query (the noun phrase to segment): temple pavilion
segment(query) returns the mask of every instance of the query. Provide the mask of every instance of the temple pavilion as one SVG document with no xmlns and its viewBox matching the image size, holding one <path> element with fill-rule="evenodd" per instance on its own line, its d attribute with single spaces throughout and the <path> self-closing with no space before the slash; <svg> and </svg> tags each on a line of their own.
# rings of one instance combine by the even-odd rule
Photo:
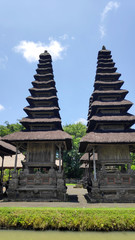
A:
<svg viewBox="0 0 135 240">
<path fill-rule="evenodd" d="M 12 174 L 12 179 L 9 183 L 8 194 L 8 198 L 12 200 L 27 200 L 34 201 L 32 200 L 41 201 L 62 201 L 66 200 L 66 188 L 63 175 L 62 162 L 62 153 L 64 149 L 68 150 L 71 149 L 71 136 L 62 130 L 61 121 L 59 111 L 60 109 L 58 103 L 57 90 L 56 90 L 52 66 L 52 60 L 50 55 L 46 50 L 44 53 L 40 54 L 38 67 L 34 76 L 35 79 L 32 83 L 33 87 L 29 89 L 31 95 L 27 99 L 29 105 L 23 109 L 26 112 L 27 116 L 20 121 L 26 130 L 24 131 L 14 133 L 3 137 L 4 140 L 15 145 L 16 147 L 16 154 L 19 150 L 26 153 L 25 161 L 22 162 L 23 168 L 19 176 L 16 170 L 17 160 L 16 156 L 14 171 Z M 59 169 L 56 165 L 56 159 L 59 159 Z"/>
<path fill-rule="evenodd" d="M 87 183 L 88 195 L 91 202 L 135 202 L 135 172 L 131 168 L 132 161 L 131 158 L 131 153 L 135 151 L 135 130 L 131 129 L 131 127 L 135 122 L 135 116 L 127 112 L 132 107 L 132 102 L 125 99 L 128 91 L 120 88 L 124 82 L 119 79 L 122 74 L 118 73 L 112 58 L 111 52 L 104 47 L 99 51 L 98 56 L 97 67 L 94 85 L 94 91 L 90 97 L 89 104 L 87 127 L 87 134 L 80 140 L 80 152 L 88 154 L 89 168 L 87 179 Z"/>
<path fill-rule="evenodd" d="M 0 168 L 0 173 L 1 171 L 0 176 L 0 200 L 3 196 L 3 179 L 4 169 L 5 157 L 10 156 L 11 156 L 16 153 L 16 150 L 14 146 L 10 144 L 3 141 L 2 140 L 0 136 L 0 163 L 1 161 Z"/>
</svg>

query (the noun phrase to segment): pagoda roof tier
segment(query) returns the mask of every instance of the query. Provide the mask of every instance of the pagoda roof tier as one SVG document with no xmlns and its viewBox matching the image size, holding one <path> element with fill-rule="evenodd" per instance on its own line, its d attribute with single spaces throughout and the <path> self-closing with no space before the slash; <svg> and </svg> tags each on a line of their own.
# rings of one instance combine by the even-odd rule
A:
<svg viewBox="0 0 135 240">
<path fill-rule="evenodd" d="M 98 64 L 101 63 L 110 63 L 114 61 L 110 58 L 106 59 L 107 58 L 100 58 L 100 60 L 99 58 L 97 62 Z"/>
<path fill-rule="evenodd" d="M 3 140 L 10 143 L 12 142 L 15 145 L 19 142 L 27 143 L 29 141 L 34 141 L 38 142 L 45 141 L 53 141 L 57 142 L 61 141 L 66 143 L 67 149 L 70 150 L 72 145 L 72 137 L 67 133 L 62 130 L 54 130 L 50 131 L 28 131 L 16 132 L 12 134 L 7 135 L 3 137 Z"/>
<path fill-rule="evenodd" d="M 34 97 L 30 96 L 26 98 L 28 102 L 32 100 L 33 101 L 47 101 L 55 99 L 58 99 L 57 96 L 41 97 Z"/>
<path fill-rule="evenodd" d="M 103 53 L 107 55 L 112 53 L 111 52 L 111 51 L 106 49 L 105 45 L 104 47 L 103 45 L 102 48 L 98 53 L 99 55 L 100 53 L 103 54 Z"/>
<path fill-rule="evenodd" d="M 46 112 L 51 111 L 49 112 L 53 111 L 60 110 L 60 108 L 55 106 L 51 107 L 33 107 L 27 106 L 29 107 L 25 107 L 24 110 L 26 112 L 41 112 L 48 111 Z"/>
<path fill-rule="evenodd" d="M 106 122 L 111 121 L 111 122 L 115 121 L 113 122 L 118 121 L 131 121 L 135 122 L 135 116 L 130 114 L 126 114 L 128 115 L 124 115 L 110 116 L 92 116 L 90 120 L 91 121 L 96 121 L 101 122 L 99 121 L 103 122 L 101 121 L 108 121 Z"/>
<path fill-rule="evenodd" d="M 113 67 L 99 67 L 98 65 L 97 69 L 97 73 L 112 73 L 116 72 L 117 68 Z"/>
<path fill-rule="evenodd" d="M 40 92 L 38 93 L 50 92 L 54 92 L 56 94 L 57 91 L 55 87 L 52 87 L 48 88 L 30 88 L 29 90 L 31 94 L 33 93 Z"/>
<path fill-rule="evenodd" d="M 52 80 L 54 76 L 53 73 L 49 73 L 47 74 L 35 74 L 34 76 L 35 80 L 41 81 L 46 80 L 44 81 L 48 80 Z"/>
<path fill-rule="evenodd" d="M 52 60 L 51 55 L 45 50 L 43 54 L 42 52 L 39 56 L 40 59 L 44 59 L 44 60 L 48 59 L 49 61 Z"/>
<path fill-rule="evenodd" d="M 111 124 L 115 124 L 113 123 L 118 124 L 116 123 L 124 124 L 126 129 L 128 125 L 128 128 L 132 126 L 135 122 L 135 116 L 131 115 L 127 115 L 129 114 L 125 115 L 121 116 L 122 115 L 113 116 L 109 115 L 111 116 L 92 116 L 89 120 L 88 133 L 89 131 L 89 130 L 93 130 L 93 129 L 96 125 L 103 124 L 103 123 L 106 124 L 110 123 Z"/>
<path fill-rule="evenodd" d="M 107 59 L 105 60 L 110 59 L 112 58 L 112 55 L 109 53 L 110 54 L 99 53 L 97 58 L 99 59 L 97 60 L 103 59 Z"/>
<path fill-rule="evenodd" d="M 41 68 L 36 69 L 37 74 L 46 74 L 54 72 L 53 71 L 51 65 L 49 66 L 51 67 L 47 67 Z"/>
<path fill-rule="evenodd" d="M 128 93 L 128 91 L 127 90 L 123 90 L 119 89 L 121 90 L 95 90 L 93 93 L 93 100 L 96 100 L 99 96 L 102 97 L 100 96 L 105 97 L 103 96 L 108 97 L 113 97 L 111 96 L 116 97 L 117 97 L 122 100 L 121 98 L 123 98 L 123 100 Z"/>
<path fill-rule="evenodd" d="M 130 131 L 116 132 L 90 132 L 85 135 L 80 141 L 80 144 L 79 151 L 83 153 L 84 151 L 85 153 L 88 144 L 92 145 L 109 144 L 128 144 L 130 145 L 135 144 L 135 130 L 128 130 Z"/>
<path fill-rule="evenodd" d="M 102 106 L 105 107 L 110 106 L 110 107 L 114 106 L 118 107 L 123 106 L 129 106 L 130 107 L 134 104 L 130 101 L 126 100 L 121 100 L 123 101 L 111 101 L 107 102 L 99 101 L 93 101 L 91 105 L 91 107 L 98 107 Z"/>
<path fill-rule="evenodd" d="M 95 81 L 94 84 L 95 90 L 98 89 L 103 88 L 107 88 L 105 87 L 116 89 L 121 89 L 119 88 L 123 85 L 124 81 L 122 80 L 116 80 L 118 81 L 113 81 L 109 82 L 105 81 Z"/>
<path fill-rule="evenodd" d="M 22 123 L 50 123 L 57 122 L 61 122 L 61 119 L 59 118 L 24 118 L 19 122 Z"/>
<path fill-rule="evenodd" d="M 38 126 L 38 128 L 42 125 L 43 130 L 45 128 L 46 130 L 46 126 L 49 126 L 50 129 L 52 130 L 52 129 L 51 125 L 54 124 L 54 125 L 53 129 L 57 129 L 62 130 L 61 124 L 61 120 L 59 116 L 59 118 L 54 117 L 56 118 L 31 118 L 27 117 L 29 118 L 24 118 L 19 122 L 25 127 L 26 127 L 27 130 L 30 129 L 31 126 Z M 57 128 L 56 126 L 57 124 Z M 48 128 L 47 129 L 48 131 Z"/>
<path fill-rule="evenodd" d="M 51 62 L 47 61 L 49 62 L 44 62 L 46 63 L 43 62 L 38 64 L 38 68 L 52 68 L 52 66 Z"/>
<path fill-rule="evenodd" d="M 39 64 L 42 63 L 40 64 L 44 63 L 45 64 L 49 62 L 51 63 L 53 61 L 50 59 L 51 60 L 47 59 L 39 59 Z"/>
<path fill-rule="evenodd" d="M 50 87 L 55 87 L 55 81 L 53 80 L 49 80 L 47 81 L 33 81 L 32 84 L 35 88 L 36 87 L 41 88 L 39 87 L 43 88 L 41 87 L 47 87 L 47 85 Z"/>
<path fill-rule="evenodd" d="M 105 68 L 109 67 L 110 67 L 110 68 L 115 66 L 115 63 L 113 62 L 102 62 L 98 63 L 98 66 L 96 67 L 105 67 L 103 68 L 107 67 Z"/>
<path fill-rule="evenodd" d="M 114 73 L 96 73 L 95 81 L 96 80 L 103 80 L 101 79 L 105 80 L 107 77 L 107 81 L 108 79 L 112 81 L 114 80 L 118 80 L 121 75 L 121 74 L 116 72 Z"/>
</svg>

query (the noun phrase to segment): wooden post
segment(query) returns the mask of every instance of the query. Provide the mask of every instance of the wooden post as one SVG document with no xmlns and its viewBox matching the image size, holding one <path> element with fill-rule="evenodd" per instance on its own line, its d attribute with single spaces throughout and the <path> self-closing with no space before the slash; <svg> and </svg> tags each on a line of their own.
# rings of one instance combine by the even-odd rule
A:
<svg viewBox="0 0 135 240">
<path fill-rule="evenodd" d="M 96 175 L 96 167 L 95 154 L 95 147 L 93 147 L 93 163 L 94 177 L 94 181 L 96 181 L 97 180 Z"/>
<path fill-rule="evenodd" d="M 90 177 L 90 151 L 88 154 L 89 167 L 89 179 Z"/>
<path fill-rule="evenodd" d="M 18 150 L 18 144 L 16 147 L 16 153 L 15 160 L 14 171 L 16 171 L 17 163 Z"/>
<path fill-rule="evenodd" d="M 3 184 L 3 170 L 4 160 L 4 156 L 2 156 L 2 160 L 1 173 L 1 184 Z"/>
<path fill-rule="evenodd" d="M 61 145 L 59 145 L 59 172 L 61 172 Z"/>
</svg>

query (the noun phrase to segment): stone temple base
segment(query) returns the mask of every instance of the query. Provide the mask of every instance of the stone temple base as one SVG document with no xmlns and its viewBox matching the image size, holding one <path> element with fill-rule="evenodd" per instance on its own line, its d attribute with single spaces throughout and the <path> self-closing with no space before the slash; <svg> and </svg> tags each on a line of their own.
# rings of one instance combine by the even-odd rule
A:
<svg viewBox="0 0 135 240">
<path fill-rule="evenodd" d="M 90 202 L 93 203 L 130 203 L 135 202 L 135 188 L 119 188 L 120 187 L 113 189 L 114 188 L 104 189 L 92 188 L 91 192 L 88 192 L 87 198 L 88 197 Z"/>
<path fill-rule="evenodd" d="M 53 169 L 50 169 L 48 173 L 45 173 L 37 172 L 34 174 L 29 174 L 27 170 L 22 171 L 19 176 L 16 172 L 13 172 L 12 176 L 12 180 L 10 180 L 9 184 L 8 193 L 7 191 L 9 201 L 66 201 L 66 189 L 65 182 L 63 178 L 63 173 L 59 173 L 59 172 Z"/>
</svg>

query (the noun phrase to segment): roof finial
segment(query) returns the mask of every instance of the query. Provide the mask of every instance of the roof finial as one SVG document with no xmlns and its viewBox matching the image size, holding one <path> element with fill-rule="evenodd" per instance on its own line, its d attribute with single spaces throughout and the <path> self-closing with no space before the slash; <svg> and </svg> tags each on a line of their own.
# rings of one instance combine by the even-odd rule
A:
<svg viewBox="0 0 135 240">
<path fill-rule="evenodd" d="M 103 44 L 102 49 L 102 50 L 106 50 L 106 48 Z"/>
</svg>

